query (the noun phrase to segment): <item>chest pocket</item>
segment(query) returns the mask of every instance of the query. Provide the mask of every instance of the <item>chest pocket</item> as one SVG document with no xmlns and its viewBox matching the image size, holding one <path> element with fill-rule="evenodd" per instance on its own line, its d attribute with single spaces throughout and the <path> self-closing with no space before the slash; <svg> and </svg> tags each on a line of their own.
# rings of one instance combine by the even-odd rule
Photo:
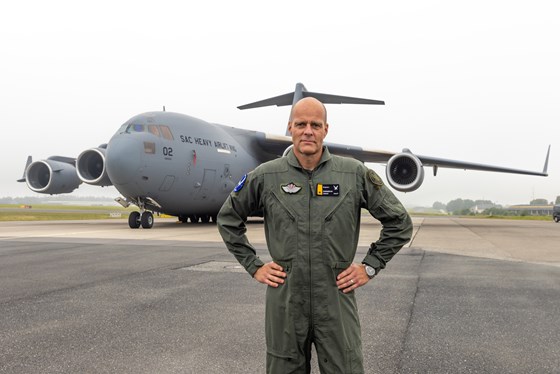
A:
<svg viewBox="0 0 560 374">
<path fill-rule="evenodd" d="M 330 263 L 344 261 L 353 261 L 357 247 L 359 228 L 359 221 L 360 210 L 359 201 L 355 190 L 351 190 L 346 192 L 333 208 L 327 212 L 324 218 L 322 230 L 323 251 L 325 263 Z"/>
<path fill-rule="evenodd" d="M 297 256 L 297 252 L 298 236 L 297 232 L 298 225 L 297 216 L 293 210 L 272 190 L 265 200 L 264 205 L 265 234 L 267 239 L 268 248 L 273 260 L 294 260 Z"/>
</svg>

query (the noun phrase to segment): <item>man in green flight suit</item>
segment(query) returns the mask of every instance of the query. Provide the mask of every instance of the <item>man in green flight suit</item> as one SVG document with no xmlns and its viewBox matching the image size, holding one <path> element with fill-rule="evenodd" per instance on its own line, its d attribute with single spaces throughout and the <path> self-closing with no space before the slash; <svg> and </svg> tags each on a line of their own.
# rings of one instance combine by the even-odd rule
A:
<svg viewBox="0 0 560 374">
<path fill-rule="evenodd" d="M 293 107 L 288 125 L 292 137 L 293 147 L 286 156 L 263 164 L 243 178 L 225 202 L 218 215 L 218 228 L 228 249 L 255 280 L 268 285 L 266 297 L 266 313 L 267 373 L 310 373 L 311 345 L 315 345 L 321 373 L 363 373 L 360 326 L 354 290 L 368 283 L 410 239 L 412 231 L 411 219 L 402 205 L 375 172 L 354 159 L 332 155 L 322 143 L 328 132 L 327 114 L 324 105 L 314 97 L 300 99 Z M 353 263 L 357 248 L 362 208 L 367 209 L 383 226 L 379 240 L 372 244 L 361 264 Z M 246 236 L 245 219 L 256 211 L 263 211 L 266 239 L 272 262 L 262 263 Z"/>
</svg>

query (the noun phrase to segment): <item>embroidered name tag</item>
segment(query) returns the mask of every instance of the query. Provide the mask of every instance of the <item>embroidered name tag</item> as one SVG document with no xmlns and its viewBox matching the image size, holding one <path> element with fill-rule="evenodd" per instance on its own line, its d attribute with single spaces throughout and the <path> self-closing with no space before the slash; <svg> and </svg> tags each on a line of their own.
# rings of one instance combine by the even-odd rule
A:
<svg viewBox="0 0 560 374">
<path fill-rule="evenodd" d="M 317 196 L 339 196 L 340 191 L 339 184 L 317 184 L 316 192 Z"/>
</svg>

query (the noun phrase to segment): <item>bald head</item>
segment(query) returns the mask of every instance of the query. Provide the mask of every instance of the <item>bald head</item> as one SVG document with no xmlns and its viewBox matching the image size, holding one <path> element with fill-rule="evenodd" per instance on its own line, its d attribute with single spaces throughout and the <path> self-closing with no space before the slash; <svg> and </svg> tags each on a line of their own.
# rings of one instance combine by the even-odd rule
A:
<svg viewBox="0 0 560 374">
<path fill-rule="evenodd" d="M 304 111 L 306 112 L 311 111 L 315 111 L 319 110 L 322 111 L 322 117 L 324 122 L 327 123 L 327 113 L 326 108 L 322 102 L 315 98 L 311 97 L 307 97 L 299 100 L 292 108 L 290 114 L 289 121 L 292 122 L 293 120 L 295 111 Z"/>
<path fill-rule="evenodd" d="M 303 168 L 309 170 L 314 170 L 320 160 L 323 150 L 323 141 L 328 132 L 328 124 L 326 121 L 326 110 L 323 104 L 318 100 L 311 97 L 301 99 L 295 104 L 292 109 L 288 126 L 288 130 L 292 137 L 293 147 L 293 152 Z"/>
</svg>

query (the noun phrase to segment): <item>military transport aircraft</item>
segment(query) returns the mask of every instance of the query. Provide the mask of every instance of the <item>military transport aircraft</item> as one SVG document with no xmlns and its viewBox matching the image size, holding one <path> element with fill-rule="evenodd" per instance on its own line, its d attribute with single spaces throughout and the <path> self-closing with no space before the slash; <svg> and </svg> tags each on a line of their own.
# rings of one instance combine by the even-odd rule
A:
<svg viewBox="0 0 560 374">
<path fill-rule="evenodd" d="M 283 156 L 291 147 L 291 138 L 286 135 L 274 135 L 216 124 L 182 114 L 162 111 L 139 114 L 126 121 L 107 143 L 84 151 L 76 158 L 54 156 L 35 162 L 29 155 L 21 182 L 25 181 L 31 190 L 38 193 L 53 194 L 70 193 L 84 183 L 100 186 L 113 185 L 123 195 L 114 200 L 126 207 L 133 203 L 140 211 L 130 213 L 128 221 L 131 228 L 152 228 L 154 220 L 153 212 L 176 216 L 183 222 L 205 222 L 214 221 L 221 206 L 242 176 L 263 162 Z M 352 157 L 363 162 L 385 163 L 388 183 L 396 190 L 405 192 L 417 190 L 423 182 L 424 166 L 432 167 L 435 176 L 439 167 L 546 176 L 550 146 L 547 154 L 543 171 L 538 172 L 417 155 L 406 149 L 400 152 L 363 149 L 359 147 L 325 142 L 331 153 Z M 304 97 L 314 97 L 326 104 L 363 104 L 384 105 L 382 101 L 310 92 L 299 82 L 293 92 L 238 107 L 244 109 L 273 105 L 280 106 L 292 105 Z"/>
</svg>

